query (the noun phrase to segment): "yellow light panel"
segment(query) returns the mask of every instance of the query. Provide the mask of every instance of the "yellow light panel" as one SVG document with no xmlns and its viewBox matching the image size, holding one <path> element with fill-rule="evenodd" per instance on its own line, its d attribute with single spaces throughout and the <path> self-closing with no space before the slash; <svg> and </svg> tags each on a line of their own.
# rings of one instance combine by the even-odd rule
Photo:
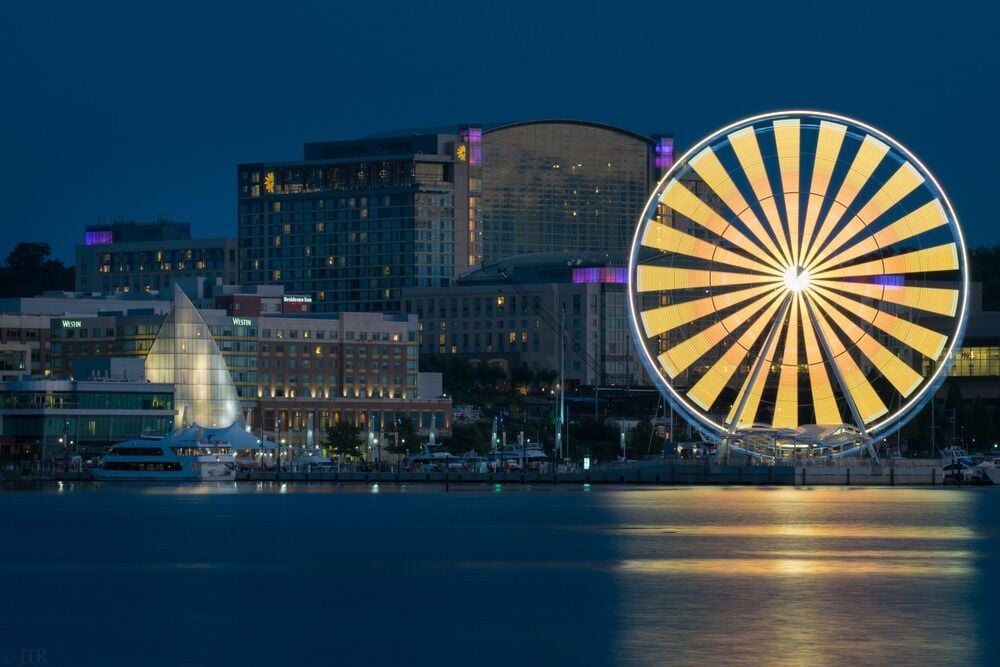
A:
<svg viewBox="0 0 1000 667">
<path fill-rule="evenodd" d="M 781 282 L 777 276 L 754 274 L 655 266 L 640 265 L 637 270 L 637 291 L 641 292 L 681 290 L 695 288 L 732 286 Z"/>
<path fill-rule="evenodd" d="M 823 250 L 816 254 L 812 261 L 813 265 L 819 264 L 825 258 L 841 248 L 849 241 L 865 229 L 866 225 L 873 222 L 895 205 L 922 183 L 924 179 L 910 163 L 904 163 L 886 183 L 872 197 L 856 216 L 854 216 L 826 246 Z"/>
<path fill-rule="evenodd" d="M 711 296 L 643 311 L 641 317 L 647 336 L 651 338 L 683 325 L 750 299 L 763 296 L 780 288 L 780 286 L 771 285 L 740 290 L 716 296 Z"/>
<path fill-rule="evenodd" d="M 945 244 L 875 260 L 813 274 L 813 278 L 829 279 L 849 277 L 891 275 L 955 270 L 959 269 L 956 243 L 952 242 Z"/>
<path fill-rule="evenodd" d="M 758 246 L 737 229 L 726 221 L 715 211 L 695 195 L 679 181 L 671 181 L 664 190 L 660 198 L 661 203 L 714 233 L 726 241 L 768 263 L 778 271 L 783 270 L 777 260 L 765 253 L 760 253 Z"/>
<path fill-rule="evenodd" d="M 775 290 L 772 294 L 761 297 L 738 311 L 678 344 L 659 355 L 658 360 L 672 379 L 682 372 L 725 338 L 729 333 L 742 324 L 766 306 L 769 302 L 773 301 L 779 292 Z"/>
<path fill-rule="evenodd" d="M 713 365 L 698 381 L 687 394 L 692 401 L 707 411 L 711 409 L 712 405 L 748 354 L 748 350 L 760 336 L 767 325 L 772 322 L 776 311 L 781 303 L 781 299 L 775 299 L 767 309 L 758 317 L 753 322 L 738 339 L 737 343 L 731 345 Z"/>
<path fill-rule="evenodd" d="M 798 360 L 799 326 L 798 321 L 801 296 L 797 293 L 791 304 L 783 351 L 777 396 L 772 424 L 778 428 L 796 428 L 798 424 Z"/>
<path fill-rule="evenodd" d="M 831 326 L 819 309 L 814 307 L 813 311 L 815 315 L 820 334 L 826 342 L 844 384 L 843 388 L 853 401 L 863 422 L 867 424 L 888 412 L 887 408 L 853 358 L 844 347 L 840 340 L 835 334 Z"/>
<path fill-rule="evenodd" d="M 864 139 L 824 220 L 805 254 L 804 265 L 811 265 L 814 255 L 818 252 L 861 190 L 867 182 L 889 149 L 888 145 L 869 135 Z"/>
<path fill-rule="evenodd" d="M 818 304 L 829 319 L 835 323 L 869 360 L 890 382 L 902 396 L 907 397 L 917 388 L 922 380 L 920 375 L 842 313 L 814 292 L 810 297 L 814 304 Z"/>
<path fill-rule="evenodd" d="M 680 254 L 718 263 L 767 274 L 780 275 L 774 269 L 755 260 L 717 246 L 675 229 L 657 222 L 649 222 L 643 234 L 641 245 L 668 252 Z"/>
<path fill-rule="evenodd" d="M 746 176 L 763 211 L 774 236 L 778 241 L 784 260 L 790 264 L 791 258 L 788 243 L 773 195 L 754 127 L 747 127 L 731 134 L 727 137 L 734 150 Z"/>
<path fill-rule="evenodd" d="M 812 237 L 821 207 L 825 199 L 829 185 L 846 132 L 846 126 L 828 121 L 821 121 L 819 129 L 811 183 L 800 244 L 799 256 L 804 255 L 807 245 Z"/>
<path fill-rule="evenodd" d="M 755 215 L 712 149 L 708 147 L 690 160 L 689 164 L 705 182 L 740 219 L 746 226 L 761 245 L 777 259 L 783 257 Z"/>
<path fill-rule="evenodd" d="M 959 290 L 944 288 L 929 288 L 913 286 L 885 287 L 868 283 L 859 283 L 818 279 L 813 279 L 812 284 L 895 304 L 948 316 L 954 316 L 957 310 Z"/>
<path fill-rule="evenodd" d="M 743 384 L 735 399 L 725 422 L 732 424 L 734 419 L 735 413 L 746 394 L 747 400 L 737 421 L 737 428 L 751 426 L 755 422 L 764 387 L 772 366 L 775 352 L 780 336 L 774 334 L 763 353 L 763 364 L 755 378 L 752 372 L 747 374 Z M 772 326 L 781 326 L 776 321 Z M 757 363 L 756 359 L 753 363 Z"/>
<path fill-rule="evenodd" d="M 925 232 L 947 224 L 947 215 L 939 200 L 933 200 L 873 234 L 845 247 L 840 251 L 815 267 L 813 272 L 820 273 L 828 268 L 845 263 L 856 258 L 921 234 Z"/>
<path fill-rule="evenodd" d="M 826 299 L 865 320 L 910 348 L 933 360 L 938 360 L 947 340 L 947 336 L 878 309 L 874 308 L 854 299 L 846 297 L 815 284 L 813 288 Z"/>
<path fill-rule="evenodd" d="M 811 394 L 817 424 L 838 424 L 843 422 L 832 391 L 832 387 L 825 366 L 822 350 L 818 341 L 811 319 L 802 307 L 803 315 L 801 319 L 803 338 L 810 382 Z"/>
<path fill-rule="evenodd" d="M 798 265 L 799 249 L 799 222 L 800 170 L 800 124 L 798 119 L 775 120 L 773 125 L 784 197 L 789 243 L 793 265 Z"/>
</svg>

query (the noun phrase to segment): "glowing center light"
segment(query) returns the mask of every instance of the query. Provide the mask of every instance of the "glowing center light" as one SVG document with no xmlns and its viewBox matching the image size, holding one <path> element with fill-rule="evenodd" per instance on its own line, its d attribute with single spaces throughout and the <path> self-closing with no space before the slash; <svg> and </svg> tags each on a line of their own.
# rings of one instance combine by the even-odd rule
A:
<svg viewBox="0 0 1000 667">
<path fill-rule="evenodd" d="M 810 282 L 810 276 L 808 270 L 802 267 L 790 266 L 785 272 L 783 278 L 786 288 L 794 292 L 799 292 L 809 286 Z"/>
</svg>

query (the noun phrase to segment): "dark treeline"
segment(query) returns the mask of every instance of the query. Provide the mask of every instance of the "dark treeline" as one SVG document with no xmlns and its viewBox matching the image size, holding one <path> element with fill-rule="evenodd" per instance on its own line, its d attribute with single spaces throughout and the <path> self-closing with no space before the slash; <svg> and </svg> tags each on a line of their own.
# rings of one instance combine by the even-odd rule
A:
<svg viewBox="0 0 1000 667">
<path fill-rule="evenodd" d="M 74 290 L 75 272 L 73 267 L 66 267 L 61 260 L 52 258 L 49 244 L 42 242 L 19 242 L 9 254 L 0 268 L 0 298 L 37 296 L 45 291 L 56 290 L 69 290 Z"/>
<path fill-rule="evenodd" d="M 972 280 L 982 283 L 983 310 L 1000 310 L 1000 244 L 992 246 L 981 246 L 968 249 Z"/>
</svg>

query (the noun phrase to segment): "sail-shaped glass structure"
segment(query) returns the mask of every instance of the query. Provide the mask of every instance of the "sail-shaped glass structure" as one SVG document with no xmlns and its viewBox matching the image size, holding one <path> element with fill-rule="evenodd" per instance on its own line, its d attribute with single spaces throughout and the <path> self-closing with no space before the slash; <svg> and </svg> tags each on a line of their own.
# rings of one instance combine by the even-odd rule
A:
<svg viewBox="0 0 1000 667">
<path fill-rule="evenodd" d="M 175 389 L 174 396 L 177 413 L 175 428 L 187 423 L 213 428 L 224 428 L 241 421 L 241 410 L 237 391 L 225 361 L 208 327 L 196 308 L 179 287 L 174 286 L 174 307 L 163 323 L 145 361 L 146 378 L 151 382 L 172 383 Z"/>
</svg>

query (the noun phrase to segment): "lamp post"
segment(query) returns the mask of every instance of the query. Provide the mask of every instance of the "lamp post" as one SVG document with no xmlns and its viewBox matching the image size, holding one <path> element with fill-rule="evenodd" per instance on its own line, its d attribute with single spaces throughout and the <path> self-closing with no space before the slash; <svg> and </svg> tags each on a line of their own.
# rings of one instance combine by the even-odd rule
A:
<svg viewBox="0 0 1000 667">
<path fill-rule="evenodd" d="M 281 441 L 280 432 L 281 422 L 280 413 L 276 412 L 276 429 L 275 448 L 276 480 L 280 479 L 281 463 L 280 464 L 281 446 L 280 448 Z"/>
</svg>

